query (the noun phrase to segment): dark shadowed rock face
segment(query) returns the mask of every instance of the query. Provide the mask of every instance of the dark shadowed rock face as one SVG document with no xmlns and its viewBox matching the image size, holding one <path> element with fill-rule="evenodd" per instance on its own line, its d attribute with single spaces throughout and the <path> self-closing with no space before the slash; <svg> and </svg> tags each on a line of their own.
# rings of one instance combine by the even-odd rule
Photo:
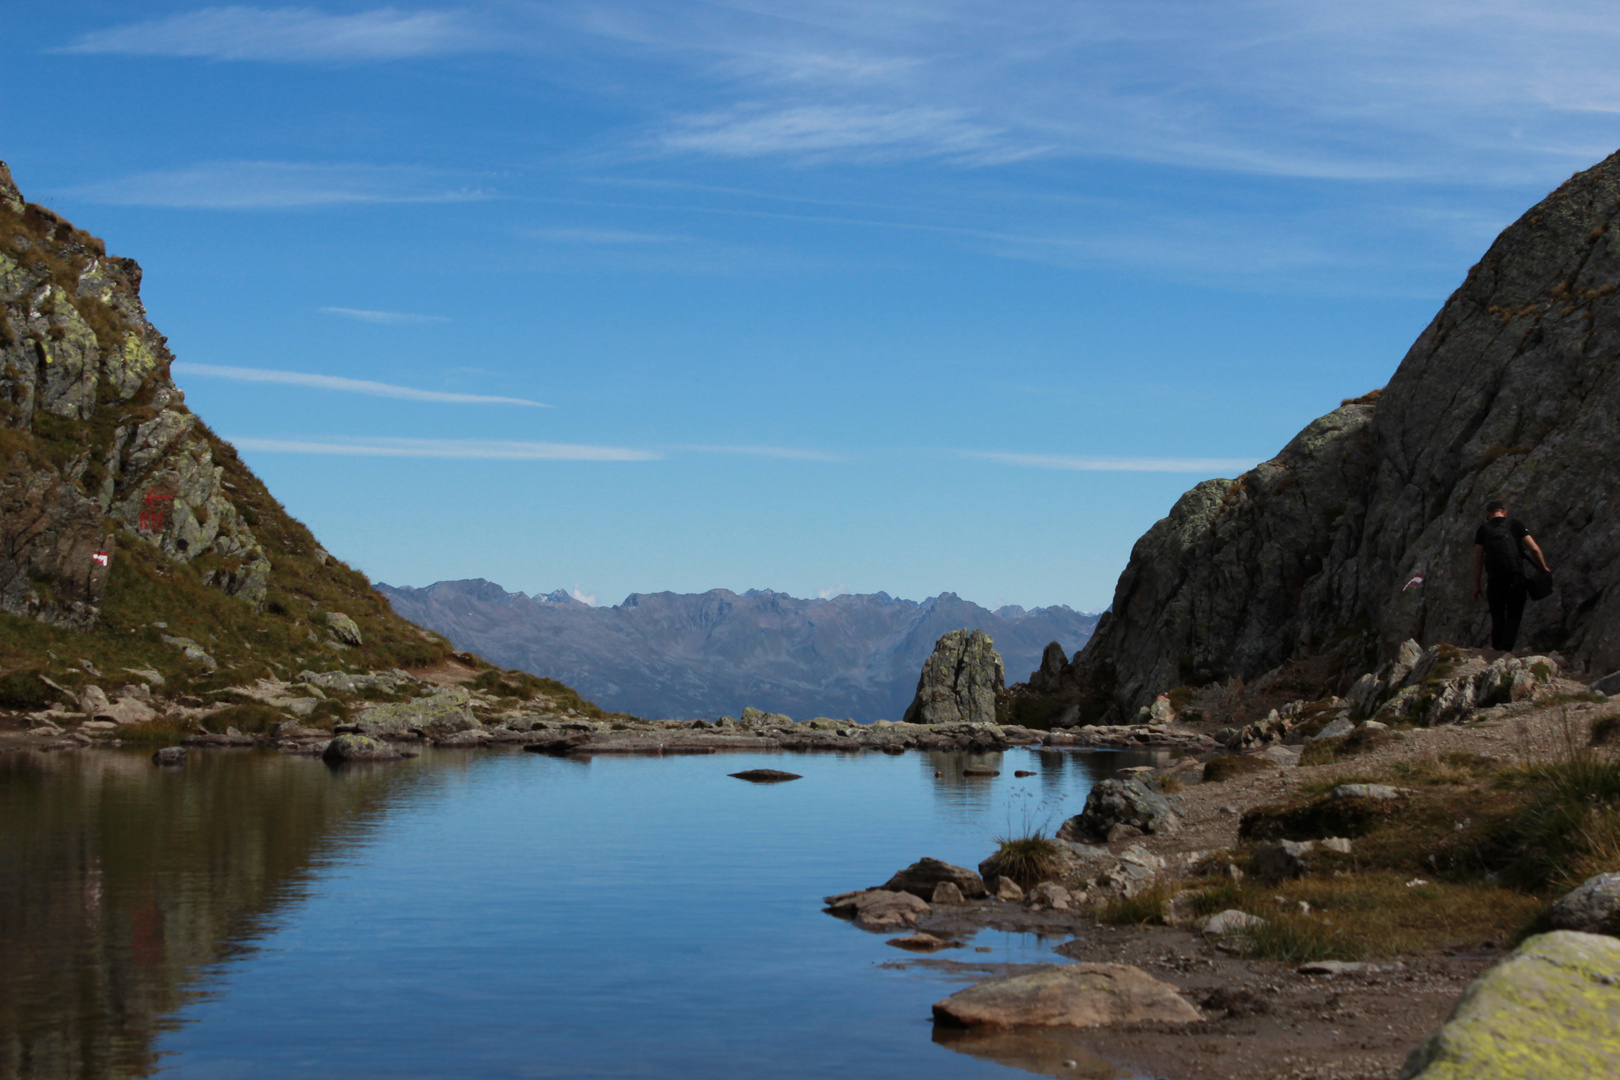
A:
<svg viewBox="0 0 1620 1080">
<path fill-rule="evenodd" d="M 561 680 L 605 707 L 658 717 L 735 716 L 747 705 L 801 719 L 821 715 L 865 721 L 900 718 L 914 697 L 919 671 L 941 635 L 963 626 L 988 632 L 1011 670 L 1021 675 L 1039 665 L 1043 649 L 1056 639 L 1057 662 L 1084 642 L 1097 618 L 1062 607 L 988 610 L 949 593 L 919 603 L 876 593 L 803 600 L 773 591 L 635 594 L 616 607 L 590 607 L 560 592 L 532 597 L 477 579 L 440 582 L 422 589 L 379 586 L 399 614 L 501 664 Z"/>
<path fill-rule="evenodd" d="M 1602 673 L 1620 668 L 1620 290 L 1620 157 L 1612 157 L 1569 181 L 1504 231 L 1412 347 L 1384 391 L 1345 405 L 1308 426 L 1275 458 L 1234 480 L 1209 480 L 1190 491 L 1138 542 L 1117 587 L 1112 610 L 1049 694 L 1077 701 L 1081 718 L 1097 718 L 1114 705 L 1128 713 L 1169 688 L 1235 676 L 1254 678 L 1288 660 L 1329 654 L 1350 677 L 1393 655 L 1401 640 L 1479 645 L 1488 637 L 1488 612 L 1471 594 L 1472 538 L 1487 499 L 1499 495 L 1536 536 L 1554 568 L 1555 593 L 1528 608 L 1519 645 L 1562 652 L 1577 667 Z"/>
</svg>

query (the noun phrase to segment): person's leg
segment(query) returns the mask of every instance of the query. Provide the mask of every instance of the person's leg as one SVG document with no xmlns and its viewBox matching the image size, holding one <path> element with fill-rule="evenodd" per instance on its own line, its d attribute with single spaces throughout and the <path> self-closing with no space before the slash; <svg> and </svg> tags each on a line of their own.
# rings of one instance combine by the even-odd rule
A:
<svg viewBox="0 0 1620 1080">
<path fill-rule="evenodd" d="M 1506 622 L 1503 635 L 1506 644 L 1500 647 L 1511 651 L 1515 646 L 1527 600 L 1527 590 L 1521 581 L 1508 589 L 1504 607 Z"/>
<path fill-rule="evenodd" d="M 1487 583 L 1486 596 L 1491 616 L 1491 648 L 1498 650 L 1512 649 L 1511 639 L 1507 638 L 1507 614 L 1508 590 L 1502 587 L 1494 580 Z"/>
</svg>

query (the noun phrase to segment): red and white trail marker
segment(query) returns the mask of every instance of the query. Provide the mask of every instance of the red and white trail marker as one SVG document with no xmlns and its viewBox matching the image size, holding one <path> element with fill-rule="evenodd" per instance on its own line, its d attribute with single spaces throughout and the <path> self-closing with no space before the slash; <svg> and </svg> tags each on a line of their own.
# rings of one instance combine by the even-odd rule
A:
<svg viewBox="0 0 1620 1080">
<path fill-rule="evenodd" d="M 104 567 L 110 566 L 110 552 L 104 551 L 98 551 L 93 553 L 92 557 L 93 561 Z"/>
</svg>

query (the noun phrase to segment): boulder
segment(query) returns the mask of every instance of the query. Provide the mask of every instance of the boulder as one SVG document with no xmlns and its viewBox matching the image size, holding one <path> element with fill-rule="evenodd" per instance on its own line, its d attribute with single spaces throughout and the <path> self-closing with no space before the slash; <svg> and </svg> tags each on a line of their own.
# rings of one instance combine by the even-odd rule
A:
<svg viewBox="0 0 1620 1080">
<path fill-rule="evenodd" d="M 1056 834 L 1060 839 L 1083 842 L 1106 839 L 1114 825 L 1128 825 L 1149 834 L 1166 835 L 1176 832 L 1180 826 L 1180 820 L 1168 800 L 1149 781 L 1134 776 L 1124 779 L 1104 779 L 1092 788 L 1081 813 L 1067 820 Z"/>
<path fill-rule="evenodd" d="M 406 756 L 402 751 L 390 744 L 368 735 L 348 733 L 336 735 L 322 753 L 323 760 L 333 763 L 398 760 Z"/>
<path fill-rule="evenodd" d="M 1023 890 L 1012 878 L 1005 876 L 1000 876 L 994 879 L 991 894 L 996 899 L 1009 902 L 1018 902 L 1023 900 L 1024 896 Z"/>
<path fill-rule="evenodd" d="M 325 622 L 333 634 L 339 641 L 350 646 L 359 646 L 363 643 L 361 633 L 355 621 L 344 613 L 338 612 L 327 612 L 324 617 Z"/>
<path fill-rule="evenodd" d="M 1331 798 L 1336 799 L 1361 798 L 1380 800 L 1393 800 L 1401 797 L 1402 793 L 1398 788 L 1388 785 L 1364 783 L 1352 783 L 1335 786 Z"/>
<path fill-rule="evenodd" d="M 1620 940 L 1567 930 L 1531 937 L 1467 988 L 1447 1024 L 1412 1052 L 1401 1075 L 1402 1080 L 1465 1080 L 1488 1077 L 1492 1080 L 1538 1080 L 1620 1076 Z"/>
<path fill-rule="evenodd" d="M 97 719 L 110 719 L 115 723 L 122 725 L 145 723 L 157 718 L 158 713 L 145 702 L 135 697 L 120 697 L 105 710 L 97 715 Z"/>
<path fill-rule="evenodd" d="M 1590 690 L 1610 696 L 1620 694 L 1620 670 L 1600 678 L 1590 685 Z"/>
<path fill-rule="evenodd" d="M 852 917 L 857 927 L 874 933 L 889 932 L 915 926 L 919 917 L 931 909 L 926 902 L 909 893 L 882 889 L 869 889 L 826 898 L 828 912 L 843 917 Z"/>
<path fill-rule="evenodd" d="M 987 894 L 985 882 L 975 871 L 936 859 L 925 857 L 896 873 L 881 888 L 887 890 L 905 892 L 924 900 L 932 898 L 939 884 L 950 884 L 958 890 L 962 898 L 980 898 Z"/>
<path fill-rule="evenodd" d="M 85 686 L 78 696 L 79 710 L 92 720 L 100 718 L 110 709 L 110 703 L 104 691 L 98 685 L 90 684 Z"/>
<path fill-rule="evenodd" d="M 1041 882 L 1028 893 L 1025 899 L 1025 906 L 1032 911 L 1054 910 L 1061 911 L 1071 910 L 1072 895 L 1069 890 L 1054 882 Z"/>
<path fill-rule="evenodd" d="M 151 760 L 155 765 L 164 766 L 184 766 L 186 759 L 187 749 L 182 746 L 172 746 L 159 749 L 153 754 Z"/>
<path fill-rule="evenodd" d="M 355 715 L 351 721 L 361 732 L 376 736 L 395 736 L 418 732 L 432 736 L 473 729 L 480 726 L 469 710 L 470 693 L 462 687 L 441 687 L 428 694 L 404 702 L 379 704 Z"/>
<path fill-rule="evenodd" d="M 1305 876 L 1309 871 L 1303 857 L 1314 848 L 1314 841 L 1298 842 L 1283 840 L 1277 842 L 1262 844 L 1255 849 L 1253 858 L 1256 875 L 1266 881 L 1272 882 Z"/>
<path fill-rule="evenodd" d="M 1087 1027 L 1126 1023 L 1193 1023 L 1202 1019 L 1197 1010 L 1168 985 L 1129 965 L 1098 963 L 1056 965 L 1030 973 L 990 979 L 933 1004 L 935 1023 L 963 1027 Z"/>
<path fill-rule="evenodd" d="M 1548 922 L 1554 929 L 1620 936 L 1620 872 L 1611 872 L 1589 878 L 1578 887 L 1552 904 L 1548 912 Z"/>
<path fill-rule="evenodd" d="M 774 727 L 780 727 L 791 728 L 794 724 L 792 718 L 784 714 L 768 713 L 752 706 L 744 708 L 738 720 L 739 726 L 751 728 Z M 831 721 L 836 725 L 838 721 Z"/>
<path fill-rule="evenodd" d="M 1349 719 L 1341 717 L 1332 721 L 1315 734 L 1306 738 L 1307 743 L 1322 739 L 1341 738 L 1349 735 L 1355 730 L 1355 726 Z"/>
<path fill-rule="evenodd" d="M 996 719 L 996 695 L 1004 689 L 1004 667 L 990 637 L 982 631 L 963 628 L 949 632 L 938 639 L 933 652 L 924 662 L 914 699 L 904 715 L 904 722 L 928 724 L 959 723 L 994 723 Z"/>
<path fill-rule="evenodd" d="M 929 901 L 933 906 L 948 905 L 957 905 L 965 903 L 966 899 L 962 891 L 953 881 L 940 881 L 934 888 Z"/>
<path fill-rule="evenodd" d="M 1202 924 L 1201 931 L 1205 935 L 1219 937 L 1246 934 L 1266 924 L 1264 919 L 1236 909 L 1228 909 L 1209 918 Z"/>
</svg>

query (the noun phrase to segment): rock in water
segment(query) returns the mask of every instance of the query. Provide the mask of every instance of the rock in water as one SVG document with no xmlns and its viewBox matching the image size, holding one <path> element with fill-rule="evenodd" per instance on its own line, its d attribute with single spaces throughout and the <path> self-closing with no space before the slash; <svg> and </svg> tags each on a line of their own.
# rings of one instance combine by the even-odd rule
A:
<svg viewBox="0 0 1620 1080">
<path fill-rule="evenodd" d="M 777 783 L 800 779 L 802 775 L 779 770 L 769 769 L 755 769 L 729 774 L 732 777 L 755 783 Z"/>
<path fill-rule="evenodd" d="M 1134 966 L 1103 963 L 1080 963 L 1054 966 L 1032 973 L 988 980 L 933 1004 L 935 1023 L 957 1026 L 1007 1028 L 1017 1026 L 1046 1027 L 1066 1026 L 1089 1027 L 1107 1024 L 1153 1022 L 1177 1024 L 1200 1021 L 1201 1015 L 1169 985 L 1152 978 Z"/>
<path fill-rule="evenodd" d="M 405 756 L 401 751 L 389 744 L 371 736 L 351 733 L 337 735 L 328 745 L 321 756 L 327 763 L 398 760 Z"/>
<path fill-rule="evenodd" d="M 1004 667 L 990 637 L 980 630 L 958 629 L 938 638 L 933 652 L 924 663 L 914 699 L 904 715 L 904 722 L 930 724 L 967 722 L 972 723 L 994 723 L 996 718 L 996 696 L 1004 687 Z"/>
<path fill-rule="evenodd" d="M 932 900 L 939 885 L 948 884 L 959 890 L 957 897 L 947 902 L 961 903 L 964 898 L 980 898 L 986 896 L 986 886 L 980 875 L 972 870 L 936 859 L 925 857 L 896 873 L 881 889 L 906 892 L 921 899 Z"/>
<path fill-rule="evenodd" d="M 1620 534 L 1606 508 L 1620 505 L 1620 316 L 1620 227 L 1620 154 L 1574 176 L 1503 232 L 1417 339 L 1382 392 L 1353 400 L 1310 424 L 1273 458 L 1235 479 L 1209 479 L 1189 491 L 1138 541 L 1095 634 L 1058 679 L 1082 720 L 1130 715 L 1168 688 L 1232 677 L 1253 680 L 1295 657 L 1333 655 L 1346 671 L 1366 671 L 1395 656 L 1402 642 L 1484 644 L 1489 616 L 1470 591 L 1471 540 L 1487 499 L 1498 494 L 1531 530 L 1554 567 L 1554 594 L 1527 607 L 1520 643 L 1531 648 L 1557 647 L 1574 667 L 1603 673 L 1620 668 Z"/>
<path fill-rule="evenodd" d="M 159 749 L 152 756 L 153 763 L 160 766 L 183 766 L 186 760 L 187 750 L 182 746 L 172 746 Z"/>
<path fill-rule="evenodd" d="M 1488 1077 L 1492 1080 L 1549 1080 L 1555 1078 L 1620 1076 L 1620 940 L 1569 931 L 1557 931 L 1527 939 L 1510 957 L 1481 976 L 1465 992 L 1448 1023 L 1410 1054 L 1401 1080 L 1466 1080 Z"/>
</svg>

